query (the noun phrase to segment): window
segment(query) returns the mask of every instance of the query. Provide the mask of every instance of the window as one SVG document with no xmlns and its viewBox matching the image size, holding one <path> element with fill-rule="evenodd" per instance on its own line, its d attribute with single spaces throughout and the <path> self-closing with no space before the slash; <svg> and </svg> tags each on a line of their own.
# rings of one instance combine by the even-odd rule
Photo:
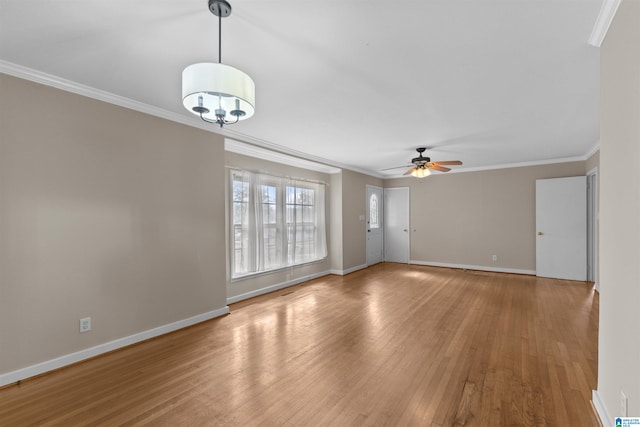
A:
<svg viewBox="0 0 640 427">
<path fill-rule="evenodd" d="M 286 186 L 286 207 L 287 241 L 288 245 L 287 250 L 289 263 L 293 264 L 297 261 L 304 262 L 313 260 L 315 256 L 315 189 L 305 188 L 293 186 Z"/>
<path fill-rule="evenodd" d="M 233 236 L 233 263 L 238 271 L 246 271 L 248 268 L 248 234 L 246 229 L 249 219 L 249 210 L 248 206 L 249 200 L 249 189 L 248 182 L 234 179 L 232 188 Z"/>
<path fill-rule="evenodd" d="M 264 262 L 266 270 L 279 267 L 278 256 L 277 229 L 277 223 L 276 186 L 272 185 L 261 185 L 260 188 L 262 197 L 261 204 L 263 223 Z"/>
<path fill-rule="evenodd" d="M 231 174 L 231 217 L 233 217 L 231 247 L 232 279 L 257 273 L 305 263 L 322 259 L 327 257 L 325 223 L 324 185 L 302 181 L 282 178 L 262 174 L 233 170 Z"/>
</svg>

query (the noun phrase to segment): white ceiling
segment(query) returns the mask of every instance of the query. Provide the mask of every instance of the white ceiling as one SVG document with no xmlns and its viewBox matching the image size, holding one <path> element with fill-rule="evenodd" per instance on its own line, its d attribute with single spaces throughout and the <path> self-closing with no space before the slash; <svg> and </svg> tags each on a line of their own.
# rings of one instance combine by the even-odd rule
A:
<svg viewBox="0 0 640 427">
<path fill-rule="evenodd" d="M 222 61 L 248 73 L 256 82 L 256 113 L 253 118 L 227 128 L 231 135 L 252 142 L 378 175 L 403 173 L 403 169 L 381 173 L 386 168 L 402 165 L 414 157 L 416 146 L 427 146 L 432 160 L 463 160 L 465 169 L 583 157 L 599 144 L 599 50 L 587 43 L 603 1 L 599 0 L 441 0 L 325 0 L 230 0 L 234 11 L 222 24 Z M 184 109 L 181 102 L 181 71 L 193 62 L 217 62 L 217 18 L 207 10 L 207 0 L 0 0 L 0 60 L 11 66 L 21 66 L 142 103 L 201 127 L 199 120 Z"/>
</svg>

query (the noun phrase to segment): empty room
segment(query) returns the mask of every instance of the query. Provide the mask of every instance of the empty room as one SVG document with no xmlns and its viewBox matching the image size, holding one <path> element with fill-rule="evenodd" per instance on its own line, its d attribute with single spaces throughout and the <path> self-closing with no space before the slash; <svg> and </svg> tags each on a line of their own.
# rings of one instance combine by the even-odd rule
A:
<svg viewBox="0 0 640 427">
<path fill-rule="evenodd" d="M 0 426 L 230 425 L 615 426 L 640 422 L 640 284 L 640 173 L 640 0 L 537 1 L 307 1 L 205 0 L 118 2 L 1 0 L 0 5 Z"/>
</svg>

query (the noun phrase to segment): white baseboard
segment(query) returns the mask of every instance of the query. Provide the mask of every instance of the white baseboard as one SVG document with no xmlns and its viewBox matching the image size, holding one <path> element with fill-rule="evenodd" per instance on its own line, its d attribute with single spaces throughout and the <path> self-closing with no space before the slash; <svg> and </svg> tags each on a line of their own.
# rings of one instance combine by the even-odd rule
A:
<svg viewBox="0 0 640 427">
<path fill-rule="evenodd" d="M 204 313 L 185 319 L 138 333 L 66 355 L 0 375 L 0 386 L 7 385 L 66 366 L 130 345 L 180 329 L 211 319 L 222 316 L 229 313 L 229 307 L 226 306 L 219 309 Z"/>
<path fill-rule="evenodd" d="M 344 270 L 330 270 L 330 274 L 340 275 L 343 276 L 359 270 L 364 269 L 368 267 L 368 265 L 364 264 L 363 264 Z"/>
<path fill-rule="evenodd" d="M 603 427 L 614 427 L 613 420 L 609 415 L 603 402 L 597 390 L 592 390 L 592 402 L 598 416 Z"/>
<path fill-rule="evenodd" d="M 430 266 L 463 269 L 485 271 L 530 275 L 535 275 L 537 271 L 531 270 L 506 268 L 483 266 L 470 265 L 456 264 L 436 262 L 422 261 L 416 260 L 410 260 L 409 264 L 421 265 Z"/>
<path fill-rule="evenodd" d="M 369 265 L 364 264 L 353 267 L 352 267 L 343 271 L 343 275 L 346 275 L 356 271 L 364 269 L 368 267 L 368 266 Z"/>
<path fill-rule="evenodd" d="M 361 265 L 357 265 L 354 267 L 349 268 L 345 270 L 329 270 L 329 273 L 338 275 L 339 276 L 345 276 L 350 273 L 352 273 L 355 271 L 361 270 L 366 268 L 369 267 L 366 263 Z"/>
<path fill-rule="evenodd" d="M 284 282 L 262 288 L 238 295 L 227 298 L 227 304 L 230 304 L 261 295 L 279 290 L 285 288 L 310 280 L 331 274 L 331 271 L 325 271 L 323 272 L 317 273 L 305 276 Z"/>
</svg>

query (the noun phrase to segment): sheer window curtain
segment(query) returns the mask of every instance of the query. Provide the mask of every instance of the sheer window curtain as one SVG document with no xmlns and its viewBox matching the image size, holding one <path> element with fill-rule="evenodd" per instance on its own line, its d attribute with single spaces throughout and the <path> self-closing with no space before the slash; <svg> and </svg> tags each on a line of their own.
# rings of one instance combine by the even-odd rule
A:
<svg viewBox="0 0 640 427">
<path fill-rule="evenodd" d="M 325 200 L 325 185 L 321 184 L 316 184 L 316 202 L 315 217 L 316 231 L 315 250 L 317 255 L 321 258 L 326 258 L 328 254 L 327 252 L 326 235 L 326 223 Z"/>
<path fill-rule="evenodd" d="M 327 257 L 325 205 L 325 185 L 321 184 L 245 171 L 231 170 L 232 194 L 232 266 L 232 277 L 239 277 L 322 259 Z"/>
</svg>

